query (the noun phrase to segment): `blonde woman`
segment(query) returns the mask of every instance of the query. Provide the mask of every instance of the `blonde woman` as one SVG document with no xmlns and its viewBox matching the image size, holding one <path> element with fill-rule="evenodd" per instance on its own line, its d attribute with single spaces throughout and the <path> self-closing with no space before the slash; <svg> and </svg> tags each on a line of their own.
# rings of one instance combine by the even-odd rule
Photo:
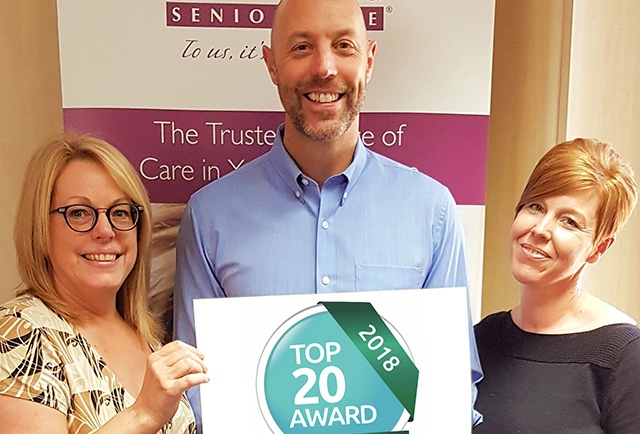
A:
<svg viewBox="0 0 640 434">
<path fill-rule="evenodd" d="M 209 381 L 202 355 L 193 347 L 178 341 L 159 347 L 163 331 L 148 309 L 149 261 L 151 230 L 150 204 L 145 190 L 133 168 L 122 154 L 106 142 L 92 137 L 67 134 L 48 143 L 36 152 L 29 165 L 20 200 L 15 235 L 19 272 L 24 283 L 16 298 L 0 307 L 0 417 L 3 433 L 180 433 L 195 433 L 194 416 L 184 393 L 188 388 Z"/>
</svg>

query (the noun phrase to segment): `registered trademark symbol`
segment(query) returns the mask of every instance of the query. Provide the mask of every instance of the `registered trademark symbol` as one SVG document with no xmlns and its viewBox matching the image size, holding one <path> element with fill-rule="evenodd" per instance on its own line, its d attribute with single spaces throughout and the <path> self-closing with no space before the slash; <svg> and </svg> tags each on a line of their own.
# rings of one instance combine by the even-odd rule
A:
<svg viewBox="0 0 640 434">
<path fill-rule="evenodd" d="M 386 8 L 385 9 L 387 13 L 389 13 L 393 12 L 393 7 L 391 6 L 386 6 Z"/>
</svg>

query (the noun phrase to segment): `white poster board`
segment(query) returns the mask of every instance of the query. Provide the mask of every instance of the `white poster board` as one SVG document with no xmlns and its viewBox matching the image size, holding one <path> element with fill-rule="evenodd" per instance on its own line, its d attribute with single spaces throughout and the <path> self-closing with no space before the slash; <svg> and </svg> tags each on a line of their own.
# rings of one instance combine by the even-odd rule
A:
<svg viewBox="0 0 640 434">
<path fill-rule="evenodd" d="M 383 430 L 367 431 L 367 426 L 375 416 L 381 420 L 390 405 L 375 405 L 386 400 L 382 394 L 389 391 L 367 392 L 373 383 L 363 372 L 370 368 L 360 354 L 349 353 L 347 341 L 332 337 L 320 342 L 309 341 L 300 327 L 307 319 L 299 321 L 300 315 L 304 316 L 321 302 L 347 302 L 356 305 L 370 304 L 407 351 L 419 372 L 416 385 L 414 419 L 406 424 L 401 419 L 393 431 L 408 431 L 412 433 L 463 433 L 471 431 L 471 384 L 467 306 L 467 292 L 465 288 L 429 289 L 412 290 L 209 299 L 201 299 L 194 302 L 196 334 L 199 348 L 204 354 L 212 381 L 200 387 L 204 434 L 235 432 L 258 434 L 276 432 L 294 433 L 299 432 L 316 433 L 379 432 Z M 380 360 L 390 370 L 404 363 L 392 358 L 393 353 L 381 337 L 364 330 L 362 336 L 369 348 L 378 351 L 372 361 Z M 283 418 L 290 427 L 282 431 L 272 428 L 276 412 L 286 412 Z M 315 398 L 322 410 L 308 412 L 303 402 L 312 402 Z M 274 346 L 280 348 L 291 363 L 276 358 Z M 275 388 L 269 391 L 267 379 L 271 375 L 275 381 Z M 290 393 L 287 384 L 295 381 L 296 394 Z M 293 345 L 287 344 L 287 335 L 300 342 Z M 359 392 L 359 398 L 348 398 L 353 391 Z M 331 328 L 321 326 L 322 333 Z"/>
</svg>

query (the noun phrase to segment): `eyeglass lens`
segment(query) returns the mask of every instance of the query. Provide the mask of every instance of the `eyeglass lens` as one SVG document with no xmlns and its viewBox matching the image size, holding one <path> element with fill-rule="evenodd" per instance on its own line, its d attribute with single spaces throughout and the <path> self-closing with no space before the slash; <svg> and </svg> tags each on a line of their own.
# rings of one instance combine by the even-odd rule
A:
<svg viewBox="0 0 640 434">
<path fill-rule="evenodd" d="M 96 225 L 99 211 L 87 205 L 74 205 L 67 208 L 65 214 L 65 218 L 69 226 L 76 231 L 89 231 Z M 139 212 L 137 208 L 129 204 L 116 204 L 106 210 L 107 217 L 112 227 L 118 230 L 123 231 L 131 230 L 137 224 L 139 216 Z"/>
</svg>

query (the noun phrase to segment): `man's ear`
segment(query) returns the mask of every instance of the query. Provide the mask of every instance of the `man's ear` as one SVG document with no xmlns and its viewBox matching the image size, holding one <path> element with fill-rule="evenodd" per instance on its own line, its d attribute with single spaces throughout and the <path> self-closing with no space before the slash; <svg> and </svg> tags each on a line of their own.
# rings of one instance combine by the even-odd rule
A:
<svg viewBox="0 0 640 434">
<path fill-rule="evenodd" d="M 276 67 L 275 63 L 275 59 L 273 50 L 269 47 L 263 44 L 262 51 L 263 59 L 265 63 L 269 73 L 272 83 L 277 86 L 278 84 Z"/>
<path fill-rule="evenodd" d="M 594 252 L 588 259 L 587 257 L 587 263 L 593 264 L 599 261 L 601 257 L 602 257 L 615 241 L 615 236 L 604 239 L 604 240 L 599 243 Z"/>
<path fill-rule="evenodd" d="M 367 60 L 366 83 L 370 82 L 373 72 L 373 68 L 376 50 L 377 50 L 377 42 L 373 40 L 368 41 Z"/>
</svg>

